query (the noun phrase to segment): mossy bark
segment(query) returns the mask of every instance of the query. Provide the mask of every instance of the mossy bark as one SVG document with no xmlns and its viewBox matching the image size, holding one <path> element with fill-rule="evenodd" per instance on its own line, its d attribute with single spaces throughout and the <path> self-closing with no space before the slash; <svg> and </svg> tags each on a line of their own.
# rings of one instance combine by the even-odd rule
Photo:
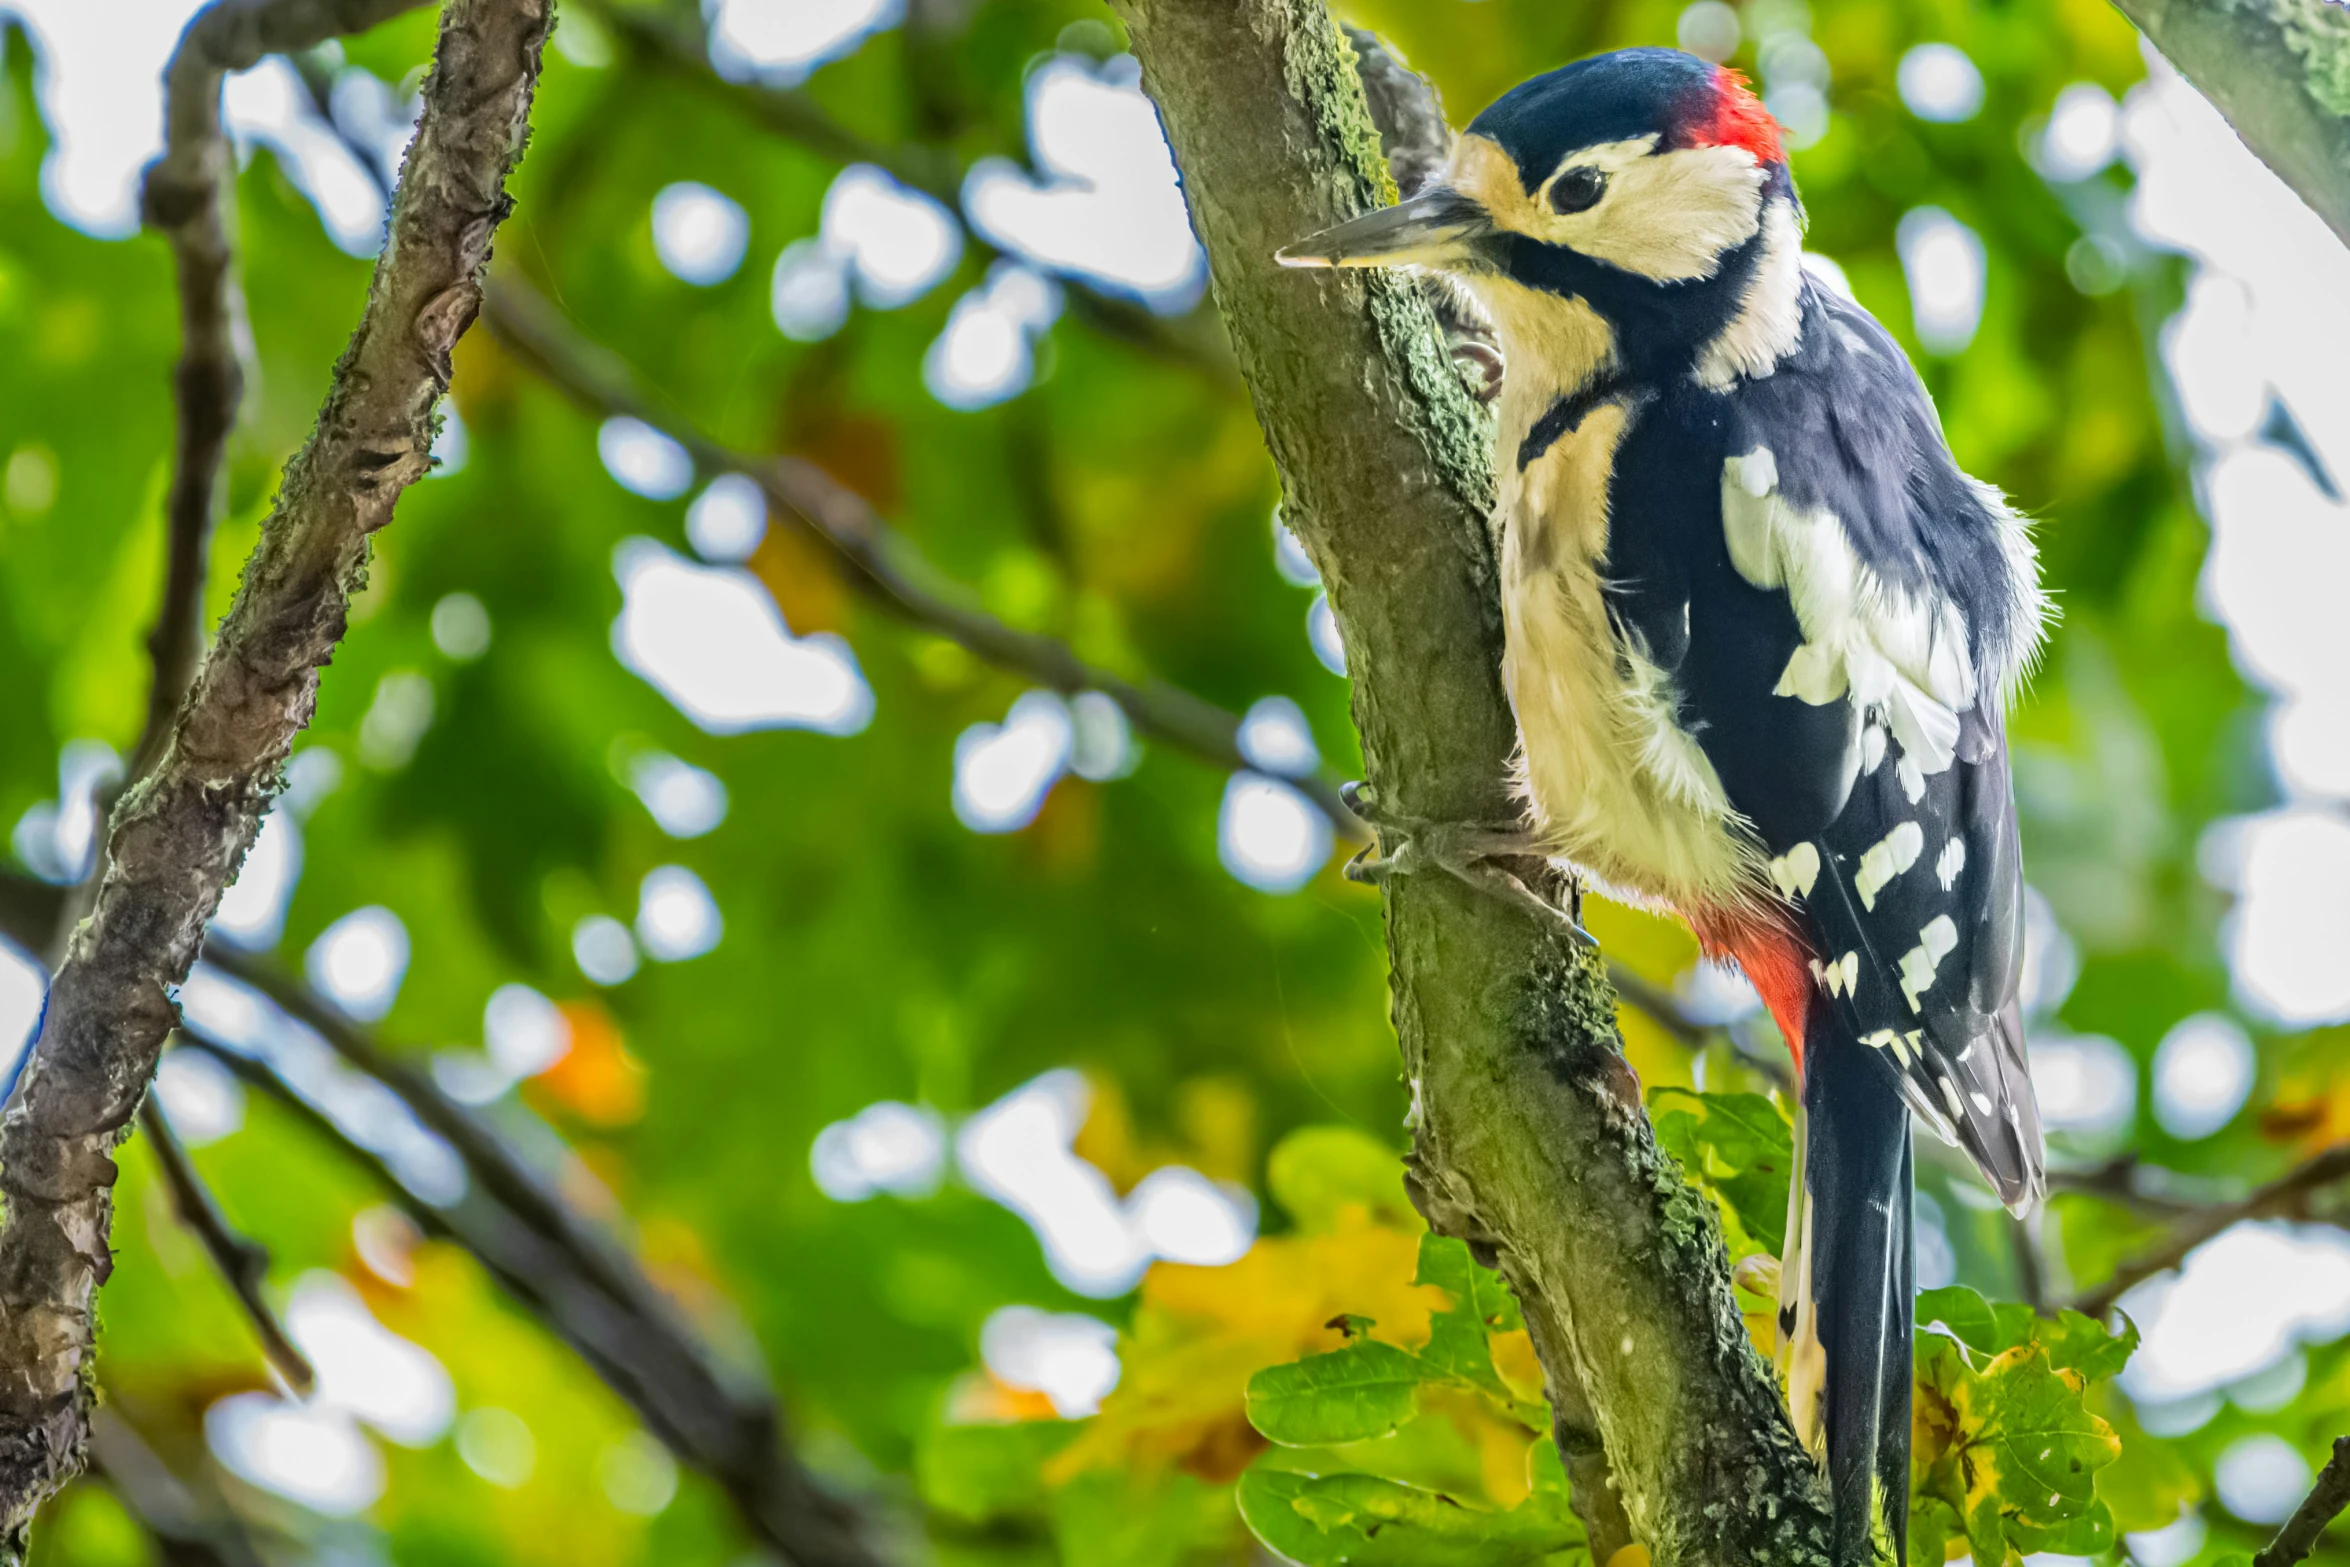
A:
<svg viewBox="0 0 2350 1567">
<path fill-rule="evenodd" d="M 1715 1214 L 1655 1145 L 1614 1026 L 1614 999 L 1597 957 L 1568 948 L 1551 928 L 1435 874 L 1393 885 L 1386 901 L 1395 1019 L 1417 1104 L 1413 1189 L 1433 1224 L 1476 1245 L 1517 1290 L 1544 1362 L 1579 1501 L 1603 1562 L 1630 1532 L 1662 1567 L 1796 1567 L 1825 1562 L 1829 1519 L 1818 1471 L 1793 1440 L 1773 1377 L 1745 1338 Z M 1319 0 L 1115 0 L 1171 138 L 1223 312 L 1286 490 L 1287 516 L 1322 572 L 1345 639 L 1368 775 L 1382 798 L 1412 816 L 1494 821 L 1512 809 L 1504 780 L 1516 733 L 1498 676 L 1502 632 L 1489 532 L 1491 427 L 1459 381 L 1421 293 L 1404 281 L 1356 272 L 1284 272 L 1271 261 L 1276 247 L 1392 198 L 1393 189 L 1344 39 Z"/>
<path fill-rule="evenodd" d="M 2117 7 L 2225 117 L 2247 146 L 2311 207 L 2346 245 L 2350 245 L 2350 11 L 2334 0 L 2114 0 Z"/>
</svg>

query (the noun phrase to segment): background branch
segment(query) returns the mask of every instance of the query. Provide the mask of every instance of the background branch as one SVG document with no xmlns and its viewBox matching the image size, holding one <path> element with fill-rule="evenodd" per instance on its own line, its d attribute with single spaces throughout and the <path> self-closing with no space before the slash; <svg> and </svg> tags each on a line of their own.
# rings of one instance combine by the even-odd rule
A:
<svg viewBox="0 0 2350 1567">
<path fill-rule="evenodd" d="M 2324 1530 L 2350 1505 L 2350 1436 L 2336 1438 L 2330 1457 L 2306 1497 L 2267 1547 L 2253 1557 L 2253 1567 L 2290 1567 L 2312 1555 Z"/>
<path fill-rule="evenodd" d="M 1318 0 L 1117 0 L 1175 151 L 1224 314 L 1287 491 L 1286 514 L 1321 569 L 1346 639 L 1370 782 L 1407 815 L 1440 820 L 1487 820 L 1507 808 L 1504 781 L 1514 730 L 1498 678 L 1501 629 L 1488 533 L 1490 429 L 1466 391 L 1420 292 L 1405 279 L 1276 270 L 1276 247 L 1391 198 L 1393 191 L 1345 41 Z M 1396 1016 L 1407 1073 L 1420 1090 L 1414 1189 L 1432 1223 L 1494 1259 L 1522 1301 L 1559 1409 L 1587 1406 L 1606 1451 L 1608 1482 L 1583 1475 L 1577 1507 L 1596 1536 L 1608 1525 L 1593 1491 L 1611 1483 L 1632 1529 L 1658 1562 L 1792 1567 L 1823 1560 L 1828 1524 L 1818 1472 L 1790 1434 L 1775 1381 L 1752 1350 L 1734 1303 L 1716 1217 L 1655 1146 L 1613 1028 L 1613 1003 L 1597 957 L 1563 947 L 1549 928 L 1438 876 L 1391 885 L 1386 908 Z"/>
<path fill-rule="evenodd" d="M 297 1396 L 306 1397 L 315 1389 L 315 1370 L 291 1340 L 264 1291 L 270 1260 L 267 1250 L 235 1229 L 195 1168 L 152 1093 L 141 1106 L 140 1126 L 150 1143 L 170 1189 L 176 1216 L 198 1239 L 252 1325 L 265 1356 L 274 1371 Z"/>
<path fill-rule="evenodd" d="M 2189 1253 L 2237 1223 L 2249 1219 L 2300 1216 L 2312 1195 L 2350 1176 L 2350 1144 L 2340 1144 L 2323 1151 L 2238 1202 L 2193 1210 L 2182 1218 L 2159 1246 L 2122 1264 L 2108 1280 L 2080 1296 L 2074 1308 L 2090 1316 L 2103 1318 L 2122 1294 L 2141 1281 L 2180 1265 Z"/>
<path fill-rule="evenodd" d="M 32 1512 L 79 1467 L 87 1430 L 94 1295 L 110 1271 L 112 1148 L 125 1134 L 175 1016 L 168 989 L 187 975 L 219 897 L 246 852 L 295 736 L 313 711 L 319 670 L 340 638 L 373 532 L 388 523 L 400 492 L 428 470 L 436 401 L 447 387 L 450 351 L 475 314 L 492 236 L 509 205 L 503 181 L 520 153 L 549 19 L 546 0 L 452 0 L 444 12 L 422 116 L 358 330 L 338 367 L 317 427 L 293 462 L 218 641 L 198 673 L 155 766 L 121 800 L 109 817 L 107 863 L 91 917 L 78 926 L 51 987 L 43 1024 L 0 1132 L 0 1189 L 8 1205 L 0 1249 L 0 1441 L 0 1556 L 21 1558 Z"/>
<path fill-rule="evenodd" d="M 2350 12 L 2330 0 L 2114 0 L 2117 7 L 2223 115 L 2249 148 L 2322 218 L 2345 244 L 2350 244 Z"/>
</svg>

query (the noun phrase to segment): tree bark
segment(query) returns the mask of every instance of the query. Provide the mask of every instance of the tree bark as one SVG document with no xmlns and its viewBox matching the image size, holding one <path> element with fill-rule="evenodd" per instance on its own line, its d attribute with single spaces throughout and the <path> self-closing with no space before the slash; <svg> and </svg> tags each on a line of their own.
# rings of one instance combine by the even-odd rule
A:
<svg viewBox="0 0 2350 1567">
<path fill-rule="evenodd" d="M 428 471 L 435 407 L 448 382 L 452 347 L 477 314 L 491 238 L 509 206 L 503 182 L 521 152 L 550 16 L 549 0 L 451 0 L 444 12 L 420 127 L 405 163 L 387 237 L 357 333 L 338 366 L 317 427 L 292 463 L 216 645 L 199 670 L 153 769 L 126 793 L 111 815 L 105 878 L 52 983 L 44 1023 L 0 1132 L 0 1189 L 8 1206 L 0 1243 L 0 1559 L 21 1559 L 31 1514 L 80 1467 L 88 1433 L 95 1294 L 110 1272 L 112 1150 L 126 1134 L 176 1014 L 171 991 L 188 974 L 217 901 L 245 854 L 295 736 L 313 713 L 319 672 L 343 633 L 350 594 L 363 582 L 369 542 L 407 485 Z"/>
<path fill-rule="evenodd" d="M 1604 1562 L 1629 1528 L 1660 1566 L 1798 1567 L 1827 1561 L 1828 1512 L 1818 1471 L 1794 1441 L 1774 1379 L 1752 1348 L 1735 1307 L 1716 1215 L 1655 1145 L 1615 1031 L 1613 999 L 1597 955 L 1568 947 L 1552 928 L 1435 874 L 1391 885 L 1386 905 L 1396 1027 L 1415 1100 L 1414 1191 L 1436 1228 L 1472 1242 L 1517 1291 L 1544 1364 L 1583 1515 Z M 1394 198 L 1348 47 L 1320 0 L 1116 0 L 1171 140 L 1222 308 L 1286 491 L 1286 515 L 1322 571 L 1344 638 L 1370 782 L 1402 814 L 1438 820 L 1499 820 L 1513 812 L 1505 782 L 1516 731 L 1498 678 L 1502 635 L 1490 532 L 1490 428 L 1454 370 L 1422 295 L 1408 281 L 1353 272 L 1285 272 L 1271 261 L 1276 247 Z"/>
<path fill-rule="evenodd" d="M 2350 246 L 2350 11 L 2334 0 L 2114 0 L 2117 7 L 2223 115 L 2246 145 L 2313 209 L 2345 244 Z"/>
</svg>

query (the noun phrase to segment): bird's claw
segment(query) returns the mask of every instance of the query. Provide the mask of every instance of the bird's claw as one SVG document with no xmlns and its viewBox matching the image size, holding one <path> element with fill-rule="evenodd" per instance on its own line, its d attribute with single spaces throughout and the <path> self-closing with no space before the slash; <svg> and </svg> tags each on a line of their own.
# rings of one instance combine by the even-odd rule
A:
<svg viewBox="0 0 2350 1567">
<path fill-rule="evenodd" d="M 1388 810 L 1366 782 L 1350 782 L 1340 786 L 1343 803 L 1394 845 L 1390 852 L 1376 841 L 1351 858 L 1343 872 L 1349 881 L 1378 886 L 1393 877 L 1413 874 L 1432 867 L 1441 869 L 1472 888 L 1514 906 L 1557 928 L 1578 946 L 1597 947 L 1596 941 L 1569 910 L 1540 895 L 1500 860 L 1516 857 L 1546 858 L 1541 847 L 1522 826 L 1433 821 Z"/>
</svg>

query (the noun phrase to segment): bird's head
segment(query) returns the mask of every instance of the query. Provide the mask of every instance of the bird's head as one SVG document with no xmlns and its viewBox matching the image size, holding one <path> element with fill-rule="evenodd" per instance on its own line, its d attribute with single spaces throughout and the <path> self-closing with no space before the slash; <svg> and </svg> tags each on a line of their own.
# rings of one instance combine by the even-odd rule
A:
<svg viewBox="0 0 2350 1567">
<path fill-rule="evenodd" d="M 1288 246 L 1278 258 L 1291 266 L 1420 266 L 1460 277 L 1491 309 L 1507 340 L 1515 317 L 1540 312 L 1542 299 L 1580 301 L 1608 323 L 1625 347 L 1689 348 L 1723 326 L 1770 247 L 1774 207 L 1788 236 L 1797 236 L 1800 218 L 1776 123 L 1739 74 L 1676 50 L 1650 48 L 1605 53 L 1532 78 L 1490 105 L 1458 139 L 1445 170 L 1414 197 Z M 1788 269 L 1795 265 L 1800 238 L 1780 246 Z"/>
</svg>

